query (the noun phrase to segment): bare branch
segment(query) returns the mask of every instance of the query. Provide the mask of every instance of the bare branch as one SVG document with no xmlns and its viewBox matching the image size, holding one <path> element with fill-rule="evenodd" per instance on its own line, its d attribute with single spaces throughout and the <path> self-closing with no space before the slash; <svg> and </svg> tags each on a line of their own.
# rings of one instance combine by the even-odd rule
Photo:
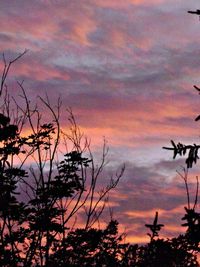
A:
<svg viewBox="0 0 200 267">
<path fill-rule="evenodd" d="M 1 97 L 5 84 L 10 68 L 14 62 L 15 63 L 17 61 L 27 53 L 29 51 L 26 49 L 25 48 L 24 52 L 21 53 L 8 63 L 7 62 L 4 54 L 3 52 L 3 57 L 4 67 L 1 79 L 0 94 Z"/>
</svg>

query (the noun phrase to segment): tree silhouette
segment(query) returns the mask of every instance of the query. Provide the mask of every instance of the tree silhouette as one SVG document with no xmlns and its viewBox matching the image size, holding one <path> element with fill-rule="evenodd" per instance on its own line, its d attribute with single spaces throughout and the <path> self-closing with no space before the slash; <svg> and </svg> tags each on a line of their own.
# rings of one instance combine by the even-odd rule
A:
<svg viewBox="0 0 200 267">
<path fill-rule="evenodd" d="M 197 212 L 196 208 L 197 208 L 199 189 L 199 180 L 197 175 L 196 180 L 196 189 L 195 200 L 193 206 L 191 205 L 190 200 L 191 199 L 188 186 L 188 173 L 189 169 L 193 167 L 194 164 L 196 164 L 199 158 L 198 153 L 200 146 L 195 144 L 191 145 L 185 145 L 180 143 L 176 144 L 173 140 L 171 141 L 172 147 L 164 147 L 164 149 L 171 150 L 172 150 L 174 154 L 174 159 L 178 155 L 182 156 L 186 156 L 186 168 L 183 168 L 183 174 L 179 172 L 178 173 L 180 176 L 184 181 L 186 190 L 187 200 L 187 207 L 185 207 L 185 212 L 186 212 L 182 220 L 187 221 L 181 225 L 188 228 L 187 229 L 185 236 L 185 240 L 188 244 L 189 248 L 194 252 L 199 253 L 200 251 L 200 213 Z M 196 121 L 200 120 L 199 119 L 199 114 L 195 120 Z M 199 88 L 195 86 L 194 87 L 199 90 Z"/>
<path fill-rule="evenodd" d="M 154 238 L 159 236 L 159 232 L 164 225 L 162 224 L 158 224 L 158 213 L 156 210 L 156 212 L 153 224 L 145 224 L 146 227 L 150 229 L 151 233 L 146 234 L 150 236 L 150 240 L 153 241 Z"/>
<path fill-rule="evenodd" d="M 98 231 L 92 230 L 92 226 L 98 221 L 105 208 L 109 191 L 116 187 L 124 171 L 124 166 L 109 180 L 108 184 L 102 187 L 98 183 L 100 175 L 103 175 L 103 170 L 107 163 L 106 159 L 108 151 L 106 143 L 104 141 L 102 152 L 102 159 L 99 165 L 96 164 L 90 147 L 90 142 L 84 138 L 77 125 L 71 110 L 68 110 L 70 125 L 70 133 L 65 133 L 61 126 L 61 102 L 59 98 L 55 109 L 51 104 L 48 97 L 43 98 L 39 97 L 40 102 L 46 109 L 51 119 L 46 122 L 38 105 L 32 106 L 27 96 L 22 82 L 18 82 L 22 95 L 23 105 L 18 104 L 14 99 L 12 103 L 17 111 L 11 113 L 11 100 L 6 83 L 7 76 L 12 65 L 26 53 L 25 51 L 8 63 L 3 55 L 4 65 L 1 86 L 0 134 L 0 266 L 50 266 L 55 257 L 69 248 L 73 236 L 80 240 L 84 237 L 86 243 L 88 234 L 91 238 L 93 232 L 94 239 L 100 235 Z M 116 231 L 116 222 L 110 222 L 106 230 L 102 232 L 104 243 L 114 242 Z M 71 232 L 76 222 L 79 211 L 85 214 L 85 222 L 81 231 Z M 61 143 L 65 144 L 66 151 L 60 155 Z M 25 135 L 23 130 L 29 128 L 29 133 Z M 70 142 L 71 150 L 66 145 Z M 32 163 L 28 166 L 29 159 Z"/>
</svg>

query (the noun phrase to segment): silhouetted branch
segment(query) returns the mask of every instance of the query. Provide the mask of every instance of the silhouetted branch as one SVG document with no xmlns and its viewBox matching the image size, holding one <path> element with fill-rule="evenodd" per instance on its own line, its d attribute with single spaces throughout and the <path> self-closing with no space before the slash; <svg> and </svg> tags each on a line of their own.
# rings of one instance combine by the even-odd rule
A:
<svg viewBox="0 0 200 267">
<path fill-rule="evenodd" d="M 188 209 L 190 209 L 190 195 L 188 185 L 188 169 L 183 168 L 183 174 L 178 171 L 177 172 L 179 175 L 183 180 L 185 185 L 187 198 Z"/>
<path fill-rule="evenodd" d="M 195 11 L 188 11 L 189 14 L 193 14 L 200 15 L 200 10 L 198 9 Z"/>
<path fill-rule="evenodd" d="M 17 61 L 27 53 L 28 51 L 29 50 L 25 49 L 24 52 L 21 53 L 12 60 L 8 62 L 7 62 L 4 52 L 3 54 L 3 58 L 4 66 L 2 75 L 1 79 L 0 94 L 1 97 L 5 84 L 10 68 L 14 62 L 15 63 Z"/>
<path fill-rule="evenodd" d="M 158 212 L 156 211 L 154 220 L 153 224 L 145 224 L 145 227 L 149 228 L 151 231 L 151 233 L 146 234 L 150 236 L 151 243 L 154 239 L 154 238 L 159 236 L 159 232 L 164 225 L 162 224 L 158 224 Z"/>
<path fill-rule="evenodd" d="M 200 145 L 192 144 L 194 145 L 185 145 L 180 143 L 180 142 L 176 144 L 175 143 L 172 139 L 171 141 L 172 147 L 163 147 L 163 149 L 170 150 L 174 151 L 173 152 L 173 159 L 175 159 L 177 155 L 178 155 L 182 156 L 187 155 L 186 161 L 187 168 L 192 168 L 193 164 L 196 164 L 198 159 L 199 159 L 198 152 L 200 148 Z"/>
</svg>

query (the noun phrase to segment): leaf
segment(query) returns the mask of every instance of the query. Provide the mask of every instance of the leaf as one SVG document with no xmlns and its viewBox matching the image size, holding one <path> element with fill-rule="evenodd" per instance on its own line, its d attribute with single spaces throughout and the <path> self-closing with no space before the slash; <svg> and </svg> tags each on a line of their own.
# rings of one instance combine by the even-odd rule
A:
<svg viewBox="0 0 200 267">
<path fill-rule="evenodd" d="M 199 115 L 195 118 L 195 122 L 196 121 L 200 120 L 200 115 Z"/>
<path fill-rule="evenodd" d="M 200 95 L 200 88 L 195 85 L 193 86 L 199 93 Z"/>
</svg>

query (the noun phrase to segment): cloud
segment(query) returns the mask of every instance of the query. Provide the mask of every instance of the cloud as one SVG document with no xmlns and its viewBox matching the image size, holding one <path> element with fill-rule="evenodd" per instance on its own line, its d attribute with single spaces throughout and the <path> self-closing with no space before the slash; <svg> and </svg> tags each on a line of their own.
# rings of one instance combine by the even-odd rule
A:
<svg viewBox="0 0 200 267">
<path fill-rule="evenodd" d="M 122 228 L 127 229 L 128 235 L 134 243 L 140 239 L 139 243 L 143 242 L 146 236 L 147 229 L 145 229 L 144 225 L 153 221 L 156 211 L 159 211 L 159 222 L 165 224 L 164 228 L 161 232 L 161 236 L 175 236 L 185 230 L 180 227 L 181 222 L 184 212 L 183 208 L 186 202 L 185 192 L 182 184 L 178 184 L 174 181 L 168 183 L 163 180 L 162 181 L 158 180 L 159 173 L 155 173 L 152 178 L 153 172 L 146 168 L 133 166 L 132 168 L 128 170 L 129 175 L 125 174 L 128 180 L 121 181 L 117 191 L 118 191 L 117 197 L 120 205 L 114 208 L 114 213 L 116 218 L 118 218 Z M 113 199 L 115 199 L 115 194 L 112 196 Z M 138 171 L 140 173 L 136 176 Z"/>
<path fill-rule="evenodd" d="M 112 149 L 111 158 L 114 167 L 119 162 L 127 161 L 127 167 L 124 179 L 112 196 L 112 204 L 117 218 L 130 233 L 130 240 L 145 240 L 146 230 L 143 225 L 153 217 L 156 210 L 160 210 L 160 220 L 170 226 L 164 232 L 165 236 L 171 231 L 174 235 L 180 231 L 180 220 L 182 209 L 186 202 L 184 187 L 176 175 L 176 167 L 184 164 L 183 160 L 172 161 L 172 155 L 162 150 L 162 146 L 170 145 L 170 140 L 188 142 L 198 142 L 198 124 L 193 121 L 199 110 L 199 99 L 192 89 L 193 84 L 200 85 L 199 74 L 200 70 L 199 57 L 199 23 L 193 16 L 189 16 L 186 11 L 198 7 L 185 0 L 181 1 L 151 0 L 135 0 L 39 1 L 32 2 L 23 0 L 15 1 L 8 0 L 0 2 L 0 22 L 2 31 L 0 37 L 0 53 L 4 52 L 8 60 L 26 48 L 30 51 L 11 69 L 8 84 L 12 95 L 17 95 L 20 89 L 16 87 L 16 80 L 25 80 L 24 85 L 33 104 L 37 95 L 43 95 L 47 93 L 53 106 L 56 98 L 60 95 L 63 103 L 63 115 L 66 107 L 72 107 L 78 123 L 86 135 L 91 137 L 95 154 L 102 143 L 102 136 L 106 136 Z M 63 124 L 66 130 L 66 118 L 64 114 Z M 49 119 L 48 114 L 43 113 L 44 118 Z M 4 66 L 1 62 L 1 71 Z"/>
</svg>

